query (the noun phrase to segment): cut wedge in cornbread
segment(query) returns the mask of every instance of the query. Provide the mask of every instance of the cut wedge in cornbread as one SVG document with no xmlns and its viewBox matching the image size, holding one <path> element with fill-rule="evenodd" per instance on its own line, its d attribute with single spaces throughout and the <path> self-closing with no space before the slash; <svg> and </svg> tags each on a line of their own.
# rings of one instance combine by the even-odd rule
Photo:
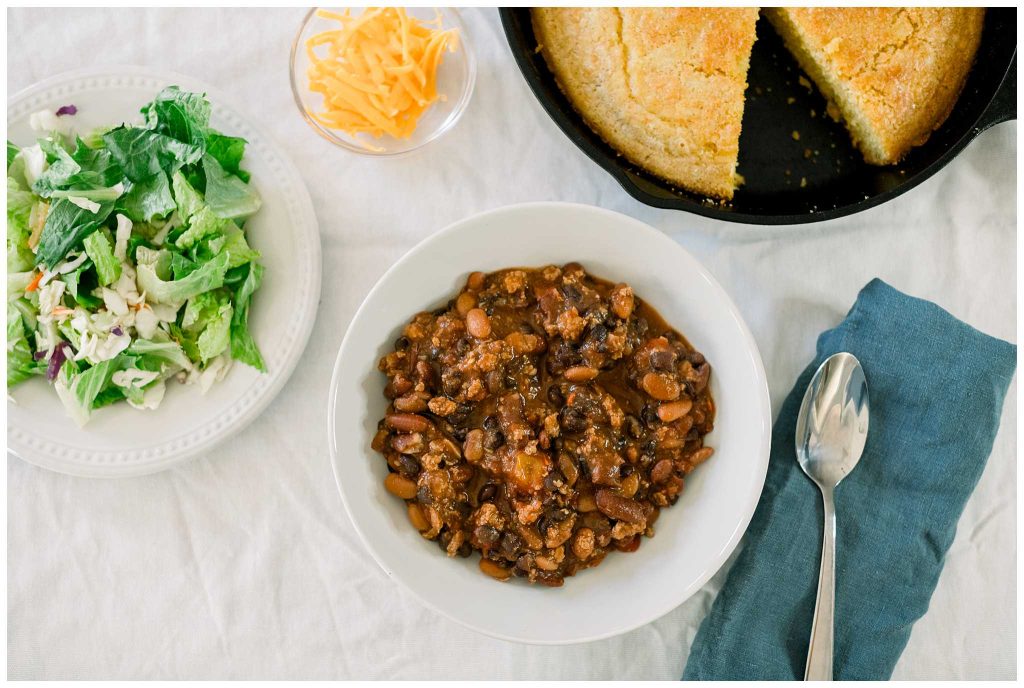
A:
<svg viewBox="0 0 1024 688">
<path fill-rule="evenodd" d="M 842 117 L 855 145 L 869 164 L 883 165 L 896 163 L 913 147 L 921 144 L 947 119 L 964 85 L 980 41 L 984 12 L 983 8 L 767 8 L 763 10 L 795 58 Z"/>
<path fill-rule="evenodd" d="M 562 91 L 592 129 L 630 161 L 682 188 L 718 199 L 731 199 L 738 182 L 736 171 L 748 65 L 758 16 L 757 8 L 537 8 L 532 11 L 534 30 L 540 48 Z"/>
</svg>

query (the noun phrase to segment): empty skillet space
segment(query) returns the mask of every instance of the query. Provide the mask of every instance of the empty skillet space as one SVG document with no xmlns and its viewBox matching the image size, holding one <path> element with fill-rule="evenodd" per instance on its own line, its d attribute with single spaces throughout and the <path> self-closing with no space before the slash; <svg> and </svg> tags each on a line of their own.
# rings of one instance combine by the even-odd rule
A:
<svg viewBox="0 0 1024 688">
<path fill-rule="evenodd" d="M 751 54 L 739 151 L 738 173 L 745 179 L 734 196 L 733 207 L 747 213 L 770 215 L 815 213 L 855 203 L 898 185 L 904 178 L 897 170 L 867 166 L 842 123 L 834 121 L 826 112 L 827 101 L 800 68 L 768 21 L 762 16 L 757 23 L 757 38 Z"/>
</svg>

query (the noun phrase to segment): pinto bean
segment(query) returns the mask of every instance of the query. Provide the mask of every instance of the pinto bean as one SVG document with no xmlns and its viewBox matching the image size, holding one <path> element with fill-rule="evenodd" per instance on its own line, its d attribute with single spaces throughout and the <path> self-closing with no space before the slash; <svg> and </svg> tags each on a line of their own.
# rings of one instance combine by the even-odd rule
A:
<svg viewBox="0 0 1024 688">
<path fill-rule="evenodd" d="M 564 371 L 564 376 L 568 381 L 578 383 L 590 381 L 597 377 L 599 371 L 594 368 L 586 366 L 573 366 Z"/>
<path fill-rule="evenodd" d="M 595 532 L 589 528 L 584 527 L 578 530 L 572 542 L 572 550 L 575 556 L 581 560 L 586 560 L 592 555 L 595 547 Z"/>
<path fill-rule="evenodd" d="M 394 495 L 402 499 L 413 499 L 417 493 L 417 484 L 413 481 L 397 473 L 389 473 L 386 477 L 384 481 L 385 488 Z"/>
<path fill-rule="evenodd" d="M 413 502 L 408 504 L 407 513 L 410 521 L 415 528 L 421 532 L 427 531 L 431 527 L 419 504 Z"/>
<path fill-rule="evenodd" d="M 656 412 L 662 421 L 667 423 L 672 422 L 688 414 L 692 408 L 693 404 L 691 399 L 685 398 L 661 404 Z"/>
<path fill-rule="evenodd" d="M 479 339 L 483 339 L 489 337 L 492 330 L 489 318 L 485 312 L 479 308 L 474 308 L 467 312 L 466 316 L 466 321 L 467 329 L 471 335 Z"/>
<path fill-rule="evenodd" d="M 647 372 L 641 380 L 641 386 L 643 390 L 653 398 L 660 401 L 672 401 L 678 398 L 680 393 L 680 387 L 677 381 L 667 375 L 653 372 Z"/>
<path fill-rule="evenodd" d="M 479 565 L 480 570 L 487 575 L 499 581 L 505 581 L 509 579 L 512 574 L 511 570 L 504 567 L 486 558 L 481 558 Z"/>
<path fill-rule="evenodd" d="M 455 305 L 457 311 L 460 316 L 465 317 L 469 311 L 477 306 L 477 299 L 472 293 L 464 292 L 457 297 Z"/>
<path fill-rule="evenodd" d="M 478 428 L 475 428 L 467 433 L 463 448 L 463 453 L 467 461 L 471 463 L 476 463 L 482 460 L 484 451 L 484 431 Z"/>
</svg>

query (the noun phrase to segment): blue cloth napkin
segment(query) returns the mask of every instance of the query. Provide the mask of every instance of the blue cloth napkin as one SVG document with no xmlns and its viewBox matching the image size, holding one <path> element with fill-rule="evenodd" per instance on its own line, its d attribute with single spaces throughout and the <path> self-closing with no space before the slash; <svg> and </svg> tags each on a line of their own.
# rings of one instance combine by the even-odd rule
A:
<svg viewBox="0 0 1024 688">
<path fill-rule="evenodd" d="M 803 676 L 818 582 L 823 511 L 818 489 L 801 471 L 795 459 L 794 437 L 796 417 L 808 382 L 822 361 L 834 352 L 849 351 L 863 363 L 870 394 L 869 437 L 860 463 L 835 491 L 838 527 L 834 672 L 836 680 L 888 679 L 909 638 L 913 623 L 926 612 L 962 511 L 983 470 L 996 435 L 1005 394 L 1015 370 L 1016 347 L 975 330 L 932 303 L 908 296 L 876 278 L 863 289 L 842 325 L 819 336 L 816 359 L 805 369 L 784 403 L 774 427 L 770 462 L 765 487 L 747 534 L 746 543 L 694 641 L 683 678 L 687 680 L 746 679 L 800 680 Z"/>
</svg>

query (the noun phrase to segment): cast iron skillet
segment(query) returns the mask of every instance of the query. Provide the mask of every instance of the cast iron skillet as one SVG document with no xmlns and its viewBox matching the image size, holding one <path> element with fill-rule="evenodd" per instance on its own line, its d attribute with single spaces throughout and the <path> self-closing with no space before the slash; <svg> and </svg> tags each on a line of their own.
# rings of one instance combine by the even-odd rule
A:
<svg viewBox="0 0 1024 688">
<path fill-rule="evenodd" d="M 684 210 L 723 220 L 756 224 L 788 224 L 821 221 L 858 212 L 889 200 L 921 183 L 952 160 L 968 144 L 992 125 L 1016 118 L 1016 8 L 988 9 L 977 58 L 953 112 L 940 129 L 896 166 L 880 167 L 868 165 L 852 145 L 844 127 L 825 115 L 825 101 L 816 89 L 799 84 L 801 71 L 765 18 L 759 19 L 749 70 L 738 167 L 745 180 L 730 204 L 721 204 L 674 187 L 628 162 L 589 128 L 560 91 L 537 48 L 528 9 L 501 8 L 500 15 L 511 50 L 531 89 L 554 121 L 579 148 L 614 177 L 632 197 L 654 207 Z"/>
</svg>

